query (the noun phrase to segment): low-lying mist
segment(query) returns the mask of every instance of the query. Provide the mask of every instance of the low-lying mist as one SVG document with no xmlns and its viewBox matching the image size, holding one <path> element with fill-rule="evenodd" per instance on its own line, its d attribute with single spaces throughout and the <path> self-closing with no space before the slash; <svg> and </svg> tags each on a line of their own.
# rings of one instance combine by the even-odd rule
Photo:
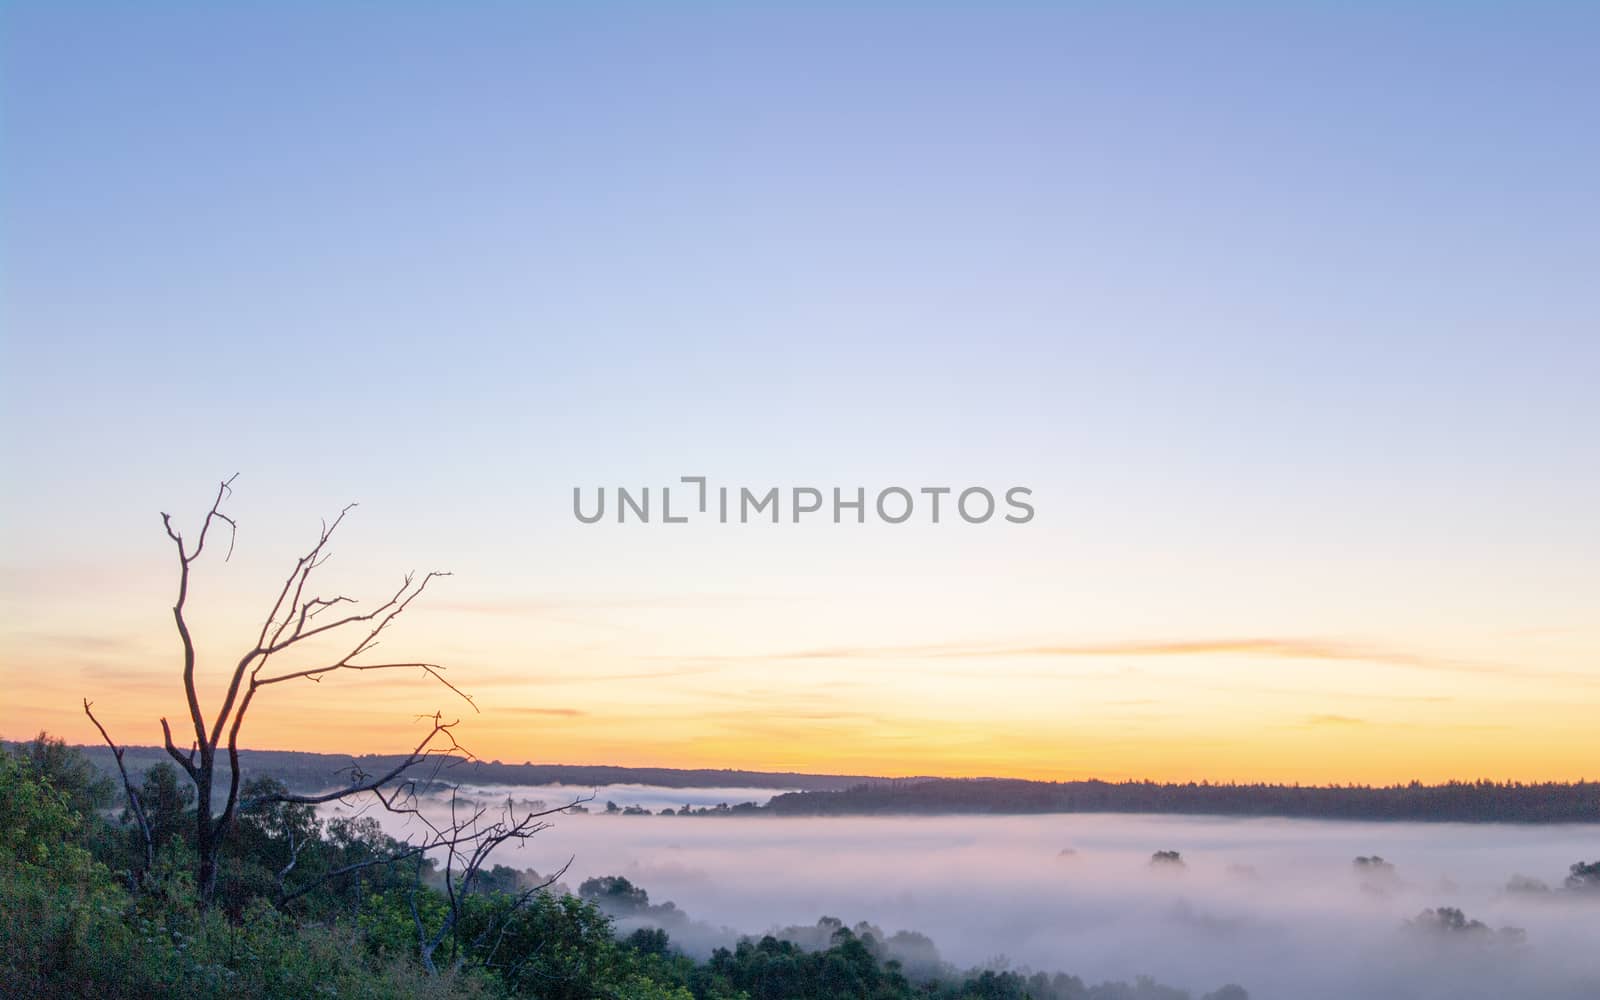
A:
<svg viewBox="0 0 1600 1000">
<path fill-rule="evenodd" d="M 785 819 L 769 816 L 606 815 L 605 802 L 658 808 L 740 801 L 726 790 L 599 788 L 586 814 L 554 816 L 554 826 L 524 845 L 503 847 L 494 862 L 549 873 L 572 859 L 562 883 L 576 890 L 587 877 L 621 874 L 649 893 L 651 904 L 673 902 L 682 915 L 626 917 L 622 929 L 659 921 L 679 947 L 696 954 L 789 925 L 814 925 L 823 916 L 927 935 L 948 964 L 1067 972 L 1093 982 L 1147 977 L 1200 994 L 1235 981 L 1257 1000 L 1600 997 L 1600 895 L 1561 889 L 1572 863 L 1600 859 L 1600 830 L 1594 827 L 1371 823 L 1127 815 L 970 816 Z M 501 787 L 464 791 L 484 803 L 571 802 L 573 789 Z M 375 814 L 396 837 L 414 831 L 401 817 Z M 1487 926 L 1475 929 L 1447 911 L 1419 921 L 1422 911 L 1445 908 Z M 1178 861 L 1152 862 L 1153 854 L 1177 851 Z"/>
</svg>

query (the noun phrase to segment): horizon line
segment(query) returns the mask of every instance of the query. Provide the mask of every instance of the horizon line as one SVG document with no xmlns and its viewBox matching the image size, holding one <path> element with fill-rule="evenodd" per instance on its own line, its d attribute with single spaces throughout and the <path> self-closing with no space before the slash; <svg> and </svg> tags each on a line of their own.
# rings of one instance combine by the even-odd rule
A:
<svg viewBox="0 0 1600 1000">
<path fill-rule="evenodd" d="M 780 771 L 741 767 L 682 767 L 662 765 L 627 765 L 623 764 L 487 760 L 469 755 L 442 753 L 438 756 L 458 757 L 461 762 L 497 767 L 600 768 L 627 771 L 664 771 L 680 773 L 722 772 L 774 777 L 861 779 L 886 782 L 915 781 L 955 781 L 966 782 L 1005 781 L 1039 784 L 1078 784 L 1239 787 L 1261 787 L 1315 789 L 1379 789 L 1416 787 L 1435 788 L 1456 785 L 1541 786 L 1581 787 L 1600 783 L 1600 779 L 1578 778 L 1573 780 L 1545 779 L 1538 780 L 1475 778 L 1452 778 L 1432 782 L 1415 779 L 1385 783 L 1311 783 L 1206 779 L 1179 781 L 1144 778 L 1111 779 L 1095 777 L 1046 779 L 998 775 L 978 775 L 968 776 L 929 774 L 895 775 L 784 770 Z M 404 752 L 351 754 L 279 748 L 239 747 L 241 753 L 284 753 L 344 759 L 405 756 Z M 123 751 L 140 750 L 167 756 L 166 748 L 157 745 L 128 744 L 120 746 Z M 111 752 L 104 743 L 63 743 L 68 747 L 84 751 Z M 34 737 L 25 740 L 2 739 L 0 745 L 20 746 L 33 742 Z"/>
</svg>

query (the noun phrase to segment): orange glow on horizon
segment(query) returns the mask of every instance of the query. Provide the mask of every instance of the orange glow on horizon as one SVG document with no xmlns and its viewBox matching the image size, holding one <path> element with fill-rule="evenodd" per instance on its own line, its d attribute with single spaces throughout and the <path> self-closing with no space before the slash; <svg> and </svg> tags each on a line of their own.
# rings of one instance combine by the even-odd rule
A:
<svg viewBox="0 0 1600 1000">
<path fill-rule="evenodd" d="M 1055 724 L 1037 719 L 908 717 L 730 712 L 690 707 L 652 712 L 629 706 L 601 709 L 528 706 L 480 697 L 481 715 L 416 681 L 394 690 L 363 690 L 362 678 L 346 678 L 254 709 L 245 730 L 249 747 L 337 754 L 406 752 L 426 730 L 417 715 L 437 709 L 458 716 L 460 744 L 485 761 L 903 776 L 1010 777 L 1043 780 L 1083 779 L 1327 784 L 1465 780 L 1569 781 L 1594 778 L 1587 717 L 1581 710 L 1555 714 L 1548 705 L 1535 713 L 1488 722 L 1386 723 L 1333 714 L 1307 715 L 1277 724 L 1251 727 L 1233 716 L 1222 719 L 1097 719 L 1092 711 Z M 164 694 L 144 685 L 121 695 L 110 680 L 87 692 L 116 740 L 126 745 L 159 744 L 159 717 L 165 713 L 180 734 L 190 725 L 175 676 Z M 8 739 L 26 739 L 42 728 L 75 744 L 100 742 L 75 700 L 80 695 L 53 677 L 0 709 L 0 733 Z"/>
<path fill-rule="evenodd" d="M 1591 778 L 1599 744 L 1592 728 L 1600 637 L 1593 630 L 1510 627 L 1532 613 L 1519 609 L 1493 628 L 1333 607 L 1318 600 L 1308 611 L 1251 602 L 1251 627 L 1240 626 L 1234 600 L 1207 605 L 1204 587 L 1175 591 L 1159 632 L 1136 610 L 1109 609 L 1095 632 L 1040 634 L 1057 602 L 1093 600 L 1048 564 L 1003 593 L 958 570 L 906 579 L 886 598 L 879 581 L 831 572 L 825 585 L 809 593 L 682 592 L 678 580 L 659 581 L 654 593 L 525 594 L 484 565 L 476 594 L 447 580 L 383 639 L 383 660 L 445 664 L 449 681 L 474 697 L 472 705 L 418 670 L 330 675 L 317 684 L 299 680 L 262 689 L 242 733 L 244 746 L 340 754 L 405 752 L 426 732 L 418 718 L 459 716 L 458 742 L 484 760 L 875 775 L 1333 784 L 1463 780 L 1567 781 Z M 178 735 L 190 731 L 171 619 L 172 552 L 153 543 L 119 576 L 40 571 L 13 604 L 38 613 L 13 615 L 0 658 L 0 736 L 26 739 L 42 729 L 76 743 L 99 742 L 80 705 L 87 696 L 115 739 L 126 745 L 157 745 L 164 714 Z M 198 651 L 200 700 L 209 725 L 240 652 L 256 640 L 263 589 L 269 604 L 297 538 L 288 532 L 205 564 L 188 608 Z M 336 563 L 325 593 L 385 597 L 394 592 L 393 555 L 367 552 Z M 1166 578 L 1147 566 L 1120 566 L 1127 588 Z M 272 666 L 282 672 L 325 661 L 326 647 Z M 1326 627 L 1342 621 L 1374 622 L 1371 632 Z"/>
</svg>

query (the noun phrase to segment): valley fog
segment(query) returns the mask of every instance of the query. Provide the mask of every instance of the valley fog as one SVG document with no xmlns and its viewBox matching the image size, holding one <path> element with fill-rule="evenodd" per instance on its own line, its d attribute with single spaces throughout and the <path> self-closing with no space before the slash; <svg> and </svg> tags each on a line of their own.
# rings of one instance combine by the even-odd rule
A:
<svg viewBox="0 0 1600 1000">
<path fill-rule="evenodd" d="M 596 789 L 587 814 L 553 816 L 553 828 L 497 852 L 493 862 L 549 874 L 572 859 L 562 883 L 575 892 L 586 877 L 620 874 L 648 892 L 651 904 L 673 902 L 682 915 L 623 916 L 618 926 L 664 925 L 680 948 L 696 954 L 789 925 L 813 926 L 821 916 L 928 935 L 942 960 L 956 965 L 1069 972 L 1091 982 L 1150 977 L 1198 996 L 1231 981 L 1257 999 L 1600 997 L 1600 897 L 1560 890 L 1570 864 L 1600 858 L 1600 830 L 1594 827 L 1379 823 L 1100 814 L 789 819 L 764 815 L 660 816 L 659 808 L 764 800 L 772 790 L 615 787 Z M 465 787 L 461 795 L 494 808 L 507 801 L 564 804 L 588 789 Z M 1449 907 L 1489 927 L 1481 931 L 1414 924 L 1421 911 Z M 398 838 L 417 832 L 416 820 L 368 811 Z M 646 807 L 653 815 L 605 814 L 606 802 Z M 1152 864 L 1157 851 L 1179 852 L 1179 862 Z M 424 809 L 444 815 L 444 800 L 429 799 Z M 341 805 L 324 814 L 351 814 Z"/>
</svg>

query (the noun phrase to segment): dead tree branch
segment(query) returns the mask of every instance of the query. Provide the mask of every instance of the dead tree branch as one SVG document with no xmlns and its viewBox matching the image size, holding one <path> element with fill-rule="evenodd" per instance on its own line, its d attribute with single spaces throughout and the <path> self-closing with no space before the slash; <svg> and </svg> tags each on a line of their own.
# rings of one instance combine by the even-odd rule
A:
<svg viewBox="0 0 1600 1000">
<path fill-rule="evenodd" d="M 112 752 L 122 781 L 130 811 L 134 816 L 143 840 L 145 852 L 145 872 L 149 872 L 154 866 L 154 846 L 153 835 L 139 796 L 132 784 L 124 763 L 124 749 L 113 741 L 105 728 L 92 712 L 92 702 L 84 698 L 83 707 L 85 712 L 97 729 Z"/>
<path fill-rule="evenodd" d="M 223 508 L 238 474 L 220 482 L 192 547 L 167 513 L 160 514 L 164 529 L 178 556 L 178 586 L 172 612 L 181 647 L 183 690 L 194 737 L 188 750 L 181 749 L 168 718 L 161 718 L 164 748 L 195 786 L 200 905 L 207 906 L 215 890 L 218 851 L 240 808 L 239 737 L 249 710 L 261 689 L 297 679 L 318 682 L 336 672 L 368 673 L 411 669 L 436 682 L 477 709 L 471 697 L 445 678 L 442 665 L 419 661 L 361 662 L 361 658 L 379 645 L 380 638 L 442 572 L 428 572 L 419 579 L 409 572 L 390 597 L 366 612 L 352 612 L 330 620 L 323 616 L 333 608 L 358 605 L 356 599 L 342 594 L 326 597 L 311 592 L 315 571 L 328 561 L 330 541 L 355 504 L 346 505 L 331 522 L 323 521 L 318 538 L 287 575 L 251 646 L 232 664 L 225 693 L 209 726 L 198 694 L 196 646 L 187 617 L 193 566 L 204 552 L 213 527 L 226 524 L 231 535 L 225 559 L 231 557 L 239 525 Z M 313 804 L 360 793 L 379 793 L 408 769 L 438 752 L 429 744 L 455 724 L 443 724 L 436 714 L 432 731 L 395 770 L 326 796 L 281 797 L 280 801 Z M 319 665 L 266 672 L 269 663 L 318 639 L 333 643 L 339 651 Z M 226 749 L 227 790 L 220 810 L 212 807 L 220 751 Z"/>
<path fill-rule="evenodd" d="M 459 938 L 463 908 L 483 867 L 496 849 L 509 842 L 523 842 L 550 827 L 543 818 L 571 808 L 576 802 L 557 807 L 530 811 L 519 817 L 509 801 L 496 821 L 485 823 L 486 809 L 478 806 L 469 816 L 461 816 L 457 792 L 452 788 L 450 800 L 450 821 L 441 827 L 423 817 L 421 821 L 433 831 L 435 846 L 443 849 L 443 887 L 447 904 L 446 917 L 429 933 L 413 897 L 412 908 L 423 965 L 432 973 L 438 972 L 434 956 L 445 940 L 451 941 L 451 953 L 458 958 L 464 953 Z M 531 894 L 520 896 L 516 906 L 525 905 Z M 544 886 L 555 883 L 559 873 Z M 511 919 L 508 912 L 502 919 Z"/>
</svg>

